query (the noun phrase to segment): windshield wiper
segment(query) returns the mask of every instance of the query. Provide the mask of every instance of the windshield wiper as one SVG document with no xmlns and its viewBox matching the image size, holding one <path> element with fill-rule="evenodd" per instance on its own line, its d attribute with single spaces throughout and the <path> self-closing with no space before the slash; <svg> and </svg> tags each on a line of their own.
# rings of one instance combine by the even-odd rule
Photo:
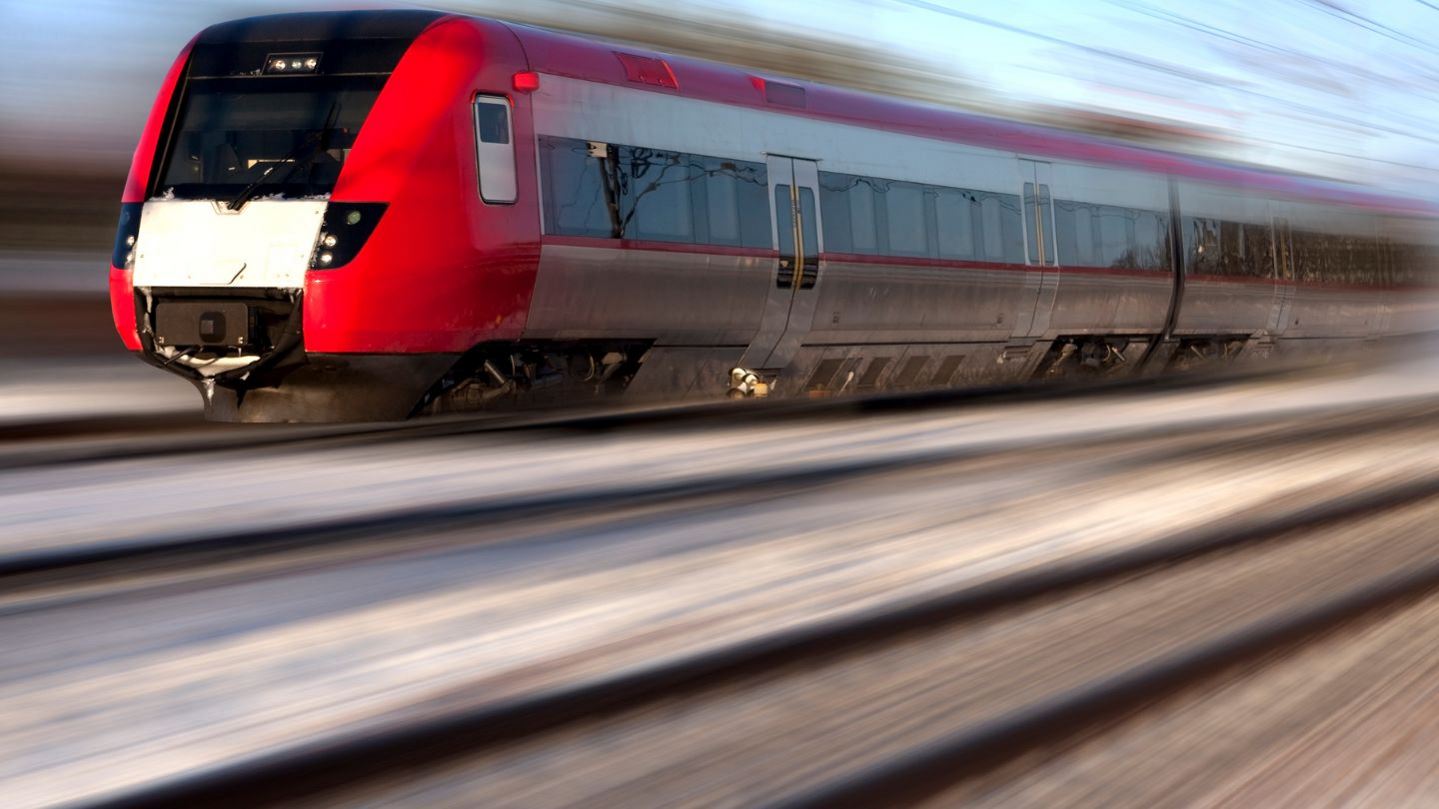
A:
<svg viewBox="0 0 1439 809">
<path fill-rule="evenodd" d="M 326 150 L 340 107 L 338 99 L 333 104 L 324 124 L 321 129 L 310 132 L 305 139 L 279 161 L 269 167 L 257 178 L 243 189 L 226 205 L 230 211 L 239 211 L 265 185 L 271 174 L 281 165 L 286 165 L 286 170 L 275 182 L 282 185 L 302 165 L 307 168 L 312 165 L 316 157 Z"/>
</svg>

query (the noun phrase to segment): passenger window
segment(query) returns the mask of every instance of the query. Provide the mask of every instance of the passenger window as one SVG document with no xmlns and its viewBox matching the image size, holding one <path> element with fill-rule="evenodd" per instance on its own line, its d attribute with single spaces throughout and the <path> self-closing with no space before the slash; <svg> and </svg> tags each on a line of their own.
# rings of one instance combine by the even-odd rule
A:
<svg viewBox="0 0 1439 809">
<path fill-rule="evenodd" d="M 904 256 L 928 256 L 924 194 L 922 187 L 905 183 L 893 183 L 887 195 L 889 254 Z"/>
<path fill-rule="evenodd" d="M 975 204 L 970 196 L 958 191 L 941 189 L 936 200 L 939 250 L 941 257 L 955 259 L 970 259 L 974 257 L 974 216 L 973 211 Z"/>
<path fill-rule="evenodd" d="M 877 218 L 876 189 L 869 179 L 857 178 L 849 193 L 853 248 L 856 253 L 875 254 L 880 252 L 878 239 Z"/>
<path fill-rule="evenodd" d="M 708 243 L 723 245 L 768 248 L 771 244 L 768 206 L 765 199 L 766 171 L 763 165 L 710 158 L 704 158 L 703 162 L 705 175 L 705 203 L 708 228 Z"/>
<path fill-rule="evenodd" d="M 1057 256 L 1058 263 L 1073 266 L 1094 266 L 1097 262 L 1094 253 L 1093 223 L 1090 206 L 1084 203 L 1059 200 L 1054 202 Z"/>
<path fill-rule="evenodd" d="M 1111 206 L 1104 206 L 1099 209 L 1100 231 L 1100 266 L 1115 267 L 1132 266 L 1133 223 L 1124 209 Z"/>
<path fill-rule="evenodd" d="M 1023 263 L 1024 259 L 1023 231 L 1021 220 L 1022 216 L 1019 195 L 994 195 L 990 197 L 998 201 L 998 212 L 1000 220 L 1001 251 L 1001 259 L 1013 263 Z"/>
<path fill-rule="evenodd" d="M 767 167 L 762 163 L 736 163 L 735 180 L 738 188 L 737 199 L 739 210 L 742 244 L 746 247 L 768 249 L 772 248 L 770 213 L 766 198 L 767 178 Z"/>
<path fill-rule="evenodd" d="M 1167 220 L 1159 214 L 1148 211 L 1140 211 L 1135 227 L 1136 247 L 1136 260 L 1140 268 L 1156 270 L 1168 270 L 1168 243 Z"/>
<path fill-rule="evenodd" d="M 600 161 L 591 155 L 587 141 L 542 136 L 539 141 L 544 187 L 544 209 L 546 232 L 553 234 L 598 237 L 613 237 L 613 227 L 604 192 L 604 176 Z"/>
<path fill-rule="evenodd" d="M 511 204 L 517 200 L 517 177 L 515 156 L 511 133 L 511 109 L 507 98 L 494 96 L 481 96 L 476 98 L 474 108 L 480 196 L 488 204 Z"/>
<path fill-rule="evenodd" d="M 695 183 L 704 181 L 705 171 L 689 155 L 638 147 L 622 147 L 620 160 L 623 170 L 621 178 L 625 201 L 624 208 L 631 219 L 624 234 L 631 238 L 664 241 L 695 242 L 692 192 Z"/>
<path fill-rule="evenodd" d="M 885 207 L 885 192 L 878 189 L 885 181 L 864 177 L 856 177 L 851 174 L 835 174 L 820 170 L 820 206 L 825 214 L 825 243 L 830 252 L 843 253 L 879 253 L 879 215 Z"/>
<path fill-rule="evenodd" d="M 989 196 L 981 203 L 983 230 L 983 243 L 985 258 L 1001 260 L 1005 257 L 1005 240 L 1002 233 L 1000 202 L 997 197 Z"/>
<path fill-rule="evenodd" d="M 825 242 L 829 252 L 850 253 L 855 252 L 853 248 L 848 187 L 853 180 L 851 176 L 824 172 L 820 172 L 820 202 L 824 217 Z"/>
<path fill-rule="evenodd" d="M 1008 263 L 1024 263 L 1024 242 L 1020 196 L 1008 195 L 822 172 L 820 202 L 824 219 L 826 249 L 833 252 L 961 259 L 983 258 Z"/>
<path fill-rule="evenodd" d="M 732 174 L 726 174 L 720 161 L 712 160 L 707 162 L 706 202 L 710 244 L 737 245 L 741 243 L 741 231 L 738 198 L 738 187 Z"/>
<path fill-rule="evenodd" d="M 1217 220 L 1189 217 L 1185 217 L 1182 221 L 1184 229 L 1186 275 L 1220 275 L 1220 226 Z"/>
<path fill-rule="evenodd" d="M 1245 224 L 1242 229 L 1245 240 L 1243 274 L 1254 277 L 1273 278 L 1274 264 L 1273 242 L 1270 227 L 1266 225 Z"/>
</svg>

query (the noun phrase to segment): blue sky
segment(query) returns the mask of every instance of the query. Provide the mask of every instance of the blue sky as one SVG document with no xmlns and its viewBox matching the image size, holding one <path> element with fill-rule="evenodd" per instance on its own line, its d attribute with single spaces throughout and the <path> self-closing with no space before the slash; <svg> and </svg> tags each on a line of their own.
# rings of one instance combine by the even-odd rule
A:
<svg viewBox="0 0 1439 809">
<path fill-rule="evenodd" d="M 717 16 L 737 6 L 783 30 L 797 30 L 840 43 L 854 40 L 931 66 L 938 96 L 953 86 L 946 77 L 960 75 L 1006 106 L 1044 104 L 1129 113 L 1182 121 L 1214 132 L 1224 155 L 1434 196 L 1439 165 L 1439 0 L 1396 0 L 1362 3 L 1345 0 L 1188 0 L 1008 0 L 1002 3 L 949 0 L 626 0 L 622 6 Z M 3 0 L 0 4 L 0 151 L 16 155 L 63 151 L 83 161 L 123 161 L 169 60 L 195 30 L 220 19 L 274 11 L 336 7 L 334 2 L 203 0 L 181 3 L 146 0 Z M 502 16 L 508 8 L 566 15 L 602 10 L 607 0 L 532 0 L 522 5 L 496 0 L 459 0 L 439 5 Z"/>
</svg>

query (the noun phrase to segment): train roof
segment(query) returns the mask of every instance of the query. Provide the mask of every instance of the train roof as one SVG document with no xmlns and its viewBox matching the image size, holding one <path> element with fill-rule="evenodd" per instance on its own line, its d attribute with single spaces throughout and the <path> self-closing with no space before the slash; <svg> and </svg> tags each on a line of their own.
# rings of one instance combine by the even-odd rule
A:
<svg viewBox="0 0 1439 809">
<path fill-rule="evenodd" d="M 1372 192 L 1324 179 L 1279 172 L 1161 150 L 1045 126 L 1017 122 L 917 101 L 827 85 L 745 68 L 516 23 L 506 23 L 521 41 L 533 71 L 678 95 L 686 97 L 810 117 L 847 124 L 1017 152 L 1022 154 L 1124 167 L 1283 195 L 1406 214 L 1439 215 L 1439 208 L 1419 200 Z M 632 80 L 617 52 L 664 60 L 674 77 L 677 90 Z M 767 98 L 766 87 L 774 81 L 804 89 L 801 107 Z M 792 103 L 800 94 L 790 94 Z"/>
<path fill-rule="evenodd" d="M 643 47 L 529 25 L 440 12 L 396 10 L 276 14 L 212 25 L 199 35 L 197 43 L 277 41 L 328 38 L 352 39 L 414 37 L 430 26 L 452 18 L 506 26 L 521 43 L 533 71 L 691 98 L 1020 153 L 1024 155 L 1123 167 L 1284 196 L 1412 215 L 1439 216 L 1439 208 L 1422 200 L 1372 192 L 1334 181 L 1183 154 L 1040 125 L 1017 122 L 923 102 L 828 85 L 722 63 L 665 53 Z M 655 70 L 668 74 L 672 81 L 656 80 Z M 662 69 L 647 59 L 663 61 Z"/>
</svg>

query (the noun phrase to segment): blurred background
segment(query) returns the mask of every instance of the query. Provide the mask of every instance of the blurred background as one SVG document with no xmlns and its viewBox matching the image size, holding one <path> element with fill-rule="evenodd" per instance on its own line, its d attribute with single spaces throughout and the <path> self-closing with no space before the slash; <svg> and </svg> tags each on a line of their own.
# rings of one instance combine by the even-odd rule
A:
<svg viewBox="0 0 1439 809">
<path fill-rule="evenodd" d="M 1428 0 L 1304 0 L 1189 2 L 1174 0 L 1015 0 L 1003 3 L 940 2 L 936 0 L 623 0 L 532 0 L 524 3 L 478 0 L 429 6 L 583 31 L 683 53 L 1021 119 L 1098 132 L 1179 150 L 1329 177 L 1420 196 L 1433 196 L 1439 138 L 1439 5 Z M 155 0 L 6 0 L 0 7 L 0 287 L 9 292 L 99 293 L 128 159 L 163 73 L 184 43 L 201 28 L 229 18 L 283 11 L 407 4 L 206 0 L 177 4 Z"/>
</svg>

